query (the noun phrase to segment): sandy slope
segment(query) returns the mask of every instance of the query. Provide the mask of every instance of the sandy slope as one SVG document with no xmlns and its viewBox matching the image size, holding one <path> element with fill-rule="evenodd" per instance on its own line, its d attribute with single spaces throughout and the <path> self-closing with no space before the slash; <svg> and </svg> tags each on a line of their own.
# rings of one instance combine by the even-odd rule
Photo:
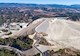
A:
<svg viewBox="0 0 80 56">
<path fill-rule="evenodd" d="M 35 28 L 36 32 L 39 32 L 37 33 L 42 32 L 43 32 L 47 34 L 48 34 L 48 36 L 44 36 L 45 39 L 52 44 L 55 42 L 56 42 L 60 45 L 64 47 L 72 47 L 77 49 L 80 50 L 80 44 L 79 46 L 80 40 L 80 24 L 72 21 L 66 20 L 62 20 L 64 19 L 60 20 L 62 19 L 46 19 L 45 21 Z"/>
</svg>

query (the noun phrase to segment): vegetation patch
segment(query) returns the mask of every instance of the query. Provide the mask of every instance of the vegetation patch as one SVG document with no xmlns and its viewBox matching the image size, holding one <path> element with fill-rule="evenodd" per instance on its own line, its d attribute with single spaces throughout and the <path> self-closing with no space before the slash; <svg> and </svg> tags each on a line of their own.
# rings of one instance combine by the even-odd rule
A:
<svg viewBox="0 0 80 56">
<path fill-rule="evenodd" d="M 75 51 L 68 48 L 63 48 L 65 49 L 59 49 L 58 51 L 54 52 L 53 50 L 49 51 L 50 50 L 47 51 L 47 55 L 52 56 L 80 56 L 80 52 L 79 51 Z"/>
<path fill-rule="evenodd" d="M 15 39 L 11 38 L 1 39 L 0 37 L 0 45 L 8 45 L 12 47 L 16 48 L 20 50 L 26 50 L 32 48 L 33 40 L 29 38 L 28 37 L 28 36 L 24 37 L 19 37 Z"/>
<path fill-rule="evenodd" d="M 48 42 L 47 41 L 47 40 L 42 37 L 39 43 L 39 44 L 46 45 L 52 45 Z"/>
<path fill-rule="evenodd" d="M 0 50 L 0 56 L 19 56 L 13 51 L 11 51 L 3 48 L 1 49 Z"/>
<path fill-rule="evenodd" d="M 40 56 L 40 53 L 37 54 L 33 56 Z"/>
</svg>

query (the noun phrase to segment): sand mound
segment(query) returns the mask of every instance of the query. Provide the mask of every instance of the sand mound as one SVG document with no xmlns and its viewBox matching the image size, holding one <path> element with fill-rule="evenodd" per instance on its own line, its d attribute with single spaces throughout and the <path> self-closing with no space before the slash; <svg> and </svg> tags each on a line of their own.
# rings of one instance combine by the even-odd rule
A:
<svg viewBox="0 0 80 56">
<path fill-rule="evenodd" d="M 46 19 L 39 25 L 35 28 L 36 32 L 41 33 L 39 32 L 43 32 L 49 35 L 43 37 L 45 38 L 45 39 L 52 44 L 55 42 L 64 47 L 72 47 L 80 50 L 80 43 L 79 45 L 80 41 L 80 24 L 76 22 L 62 19 L 55 19 L 51 18 L 53 19 Z"/>
</svg>

